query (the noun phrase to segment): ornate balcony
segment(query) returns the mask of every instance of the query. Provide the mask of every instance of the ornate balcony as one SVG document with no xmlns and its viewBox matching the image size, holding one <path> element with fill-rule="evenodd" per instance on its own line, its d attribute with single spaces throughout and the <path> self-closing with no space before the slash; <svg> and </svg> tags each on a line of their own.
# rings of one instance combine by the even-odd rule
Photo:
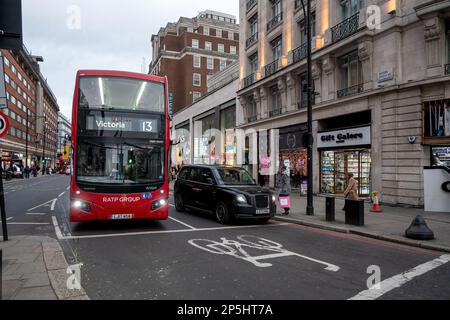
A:
<svg viewBox="0 0 450 320">
<path fill-rule="evenodd" d="M 364 87 L 363 84 L 359 84 L 354 86 L 342 89 L 337 91 L 337 94 L 338 98 L 341 98 L 361 93 L 364 91 Z"/>
<path fill-rule="evenodd" d="M 246 41 L 246 45 L 247 49 L 249 47 L 258 41 L 258 34 L 256 31 L 256 33 L 250 36 Z"/>
<path fill-rule="evenodd" d="M 446 64 L 444 70 L 445 68 L 445 75 L 450 75 L 450 64 Z"/>
<path fill-rule="evenodd" d="M 292 51 L 293 55 L 293 63 L 296 63 L 306 58 L 307 56 L 307 44 L 305 43 L 299 47 L 295 49 Z"/>
<path fill-rule="evenodd" d="M 246 8 L 247 12 L 251 10 L 257 3 L 259 1 L 255 0 L 248 0 L 246 4 Z"/>
<path fill-rule="evenodd" d="M 256 78 L 254 73 L 250 75 L 245 78 L 244 79 L 244 88 L 248 87 L 254 83 L 256 79 Z"/>
<path fill-rule="evenodd" d="M 257 116 L 255 115 L 251 116 L 250 115 L 247 119 L 247 123 L 249 123 L 257 121 Z"/>
<path fill-rule="evenodd" d="M 265 76 L 267 77 L 273 74 L 279 70 L 279 58 L 271 63 L 265 66 Z"/>
<path fill-rule="evenodd" d="M 267 31 L 269 31 L 271 30 L 280 23 L 283 19 L 283 14 L 282 12 L 271 19 L 267 24 Z"/>
<path fill-rule="evenodd" d="M 332 36 L 332 43 L 334 43 L 342 40 L 354 34 L 358 31 L 359 27 L 359 13 L 357 13 L 339 24 L 331 28 Z"/>
</svg>

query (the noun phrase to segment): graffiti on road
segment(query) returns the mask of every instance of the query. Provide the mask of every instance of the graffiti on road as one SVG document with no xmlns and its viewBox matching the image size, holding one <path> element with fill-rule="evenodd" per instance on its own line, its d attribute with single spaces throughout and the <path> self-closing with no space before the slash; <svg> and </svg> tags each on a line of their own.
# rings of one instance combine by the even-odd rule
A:
<svg viewBox="0 0 450 320">
<path fill-rule="evenodd" d="M 237 237 L 238 241 L 221 238 L 221 242 L 205 239 L 197 239 L 189 240 L 188 243 L 198 248 L 213 254 L 234 256 L 233 257 L 247 261 L 257 267 L 264 268 L 273 266 L 268 262 L 261 262 L 259 261 L 285 257 L 291 257 L 293 256 L 302 258 L 325 266 L 325 270 L 335 272 L 339 271 L 340 267 L 326 262 L 309 257 L 284 249 L 282 244 L 259 237 L 242 235 Z M 252 255 L 247 251 L 251 250 L 256 250 L 265 251 L 265 254 L 257 255 Z"/>
</svg>

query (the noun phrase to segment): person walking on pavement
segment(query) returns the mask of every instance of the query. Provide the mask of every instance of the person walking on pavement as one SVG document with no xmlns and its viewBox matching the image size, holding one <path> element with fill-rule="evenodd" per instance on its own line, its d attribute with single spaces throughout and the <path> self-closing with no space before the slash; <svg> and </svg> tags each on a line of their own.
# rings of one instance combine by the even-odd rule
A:
<svg viewBox="0 0 450 320">
<path fill-rule="evenodd" d="M 277 179 L 278 191 L 278 197 L 281 204 L 281 198 L 289 198 L 291 193 L 291 189 L 290 178 L 287 173 L 287 167 L 283 165 L 278 173 Z M 289 215 L 290 208 L 290 204 L 288 207 L 284 207 L 285 213 L 284 211 L 284 215 Z"/>
<path fill-rule="evenodd" d="M 356 200 L 358 200 L 358 181 L 354 178 L 354 174 L 352 173 L 347 173 L 347 188 L 344 193 L 344 195 L 345 199 Z M 343 211 L 347 210 L 346 209 L 346 207 L 344 205 Z"/>
<path fill-rule="evenodd" d="M 29 165 L 27 165 L 24 170 L 25 178 L 28 179 L 30 178 L 30 168 L 27 166 Z"/>
</svg>

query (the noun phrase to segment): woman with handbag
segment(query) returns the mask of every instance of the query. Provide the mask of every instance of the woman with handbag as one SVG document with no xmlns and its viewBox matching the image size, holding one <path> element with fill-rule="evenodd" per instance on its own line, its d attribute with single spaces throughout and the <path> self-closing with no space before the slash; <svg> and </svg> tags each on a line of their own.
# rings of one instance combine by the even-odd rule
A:
<svg viewBox="0 0 450 320">
<path fill-rule="evenodd" d="M 286 166 L 282 166 L 278 174 L 277 184 L 278 186 L 278 192 L 279 196 L 278 197 L 280 205 L 280 207 L 284 209 L 284 215 L 289 215 L 290 207 L 290 199 L 291 189 L 290 178 L 287 173 L 287 168 Z"/>
<path fill-rule="evenodd" d="M 353 173 L 348 173 L 347 176 L 347 188 L 344 193 L 345 200 L 346 199 L 355 200 L 359 200 L 358 195 L 358 191 L 359 187 L 358 186 L 358 182 L 354 177 Z M 343 211 L 347 210 L 346 209 L 346 207 L 344 205 Z"/>
</svg>

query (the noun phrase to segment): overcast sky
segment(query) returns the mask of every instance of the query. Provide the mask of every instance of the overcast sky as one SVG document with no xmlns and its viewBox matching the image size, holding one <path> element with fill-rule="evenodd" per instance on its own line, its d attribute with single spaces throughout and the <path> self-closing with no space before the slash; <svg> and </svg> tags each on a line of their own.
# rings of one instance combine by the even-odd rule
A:
<svg viewBox="0 0 450 320">
<path fill-rule="evenodd" d="M 193 17 L 201 11 L 208 9 L 227 13 L 238 16 L 239 6 L 239 0 L 198 0 L 192 1 L 184 0 L 28 0 L 22 0 L 24 42 L 29 51 L 34 55 L 44 56 L 44 61 L 41 65 L 41 70 L 57 98 L 62 112 L 70 118 L 75 76 L 77 69 L 96 69 L 119 70 L 142 72 L 143 58 L 145 58 L 146 72 L 151 58 L 151 35 L 155 33 L 168 22 L 176 22 L 180 16 Z M 74 20 L 77 15 L 78 8 L 81 17 L 78 30 L 78 21 Z"/>
</svg>

